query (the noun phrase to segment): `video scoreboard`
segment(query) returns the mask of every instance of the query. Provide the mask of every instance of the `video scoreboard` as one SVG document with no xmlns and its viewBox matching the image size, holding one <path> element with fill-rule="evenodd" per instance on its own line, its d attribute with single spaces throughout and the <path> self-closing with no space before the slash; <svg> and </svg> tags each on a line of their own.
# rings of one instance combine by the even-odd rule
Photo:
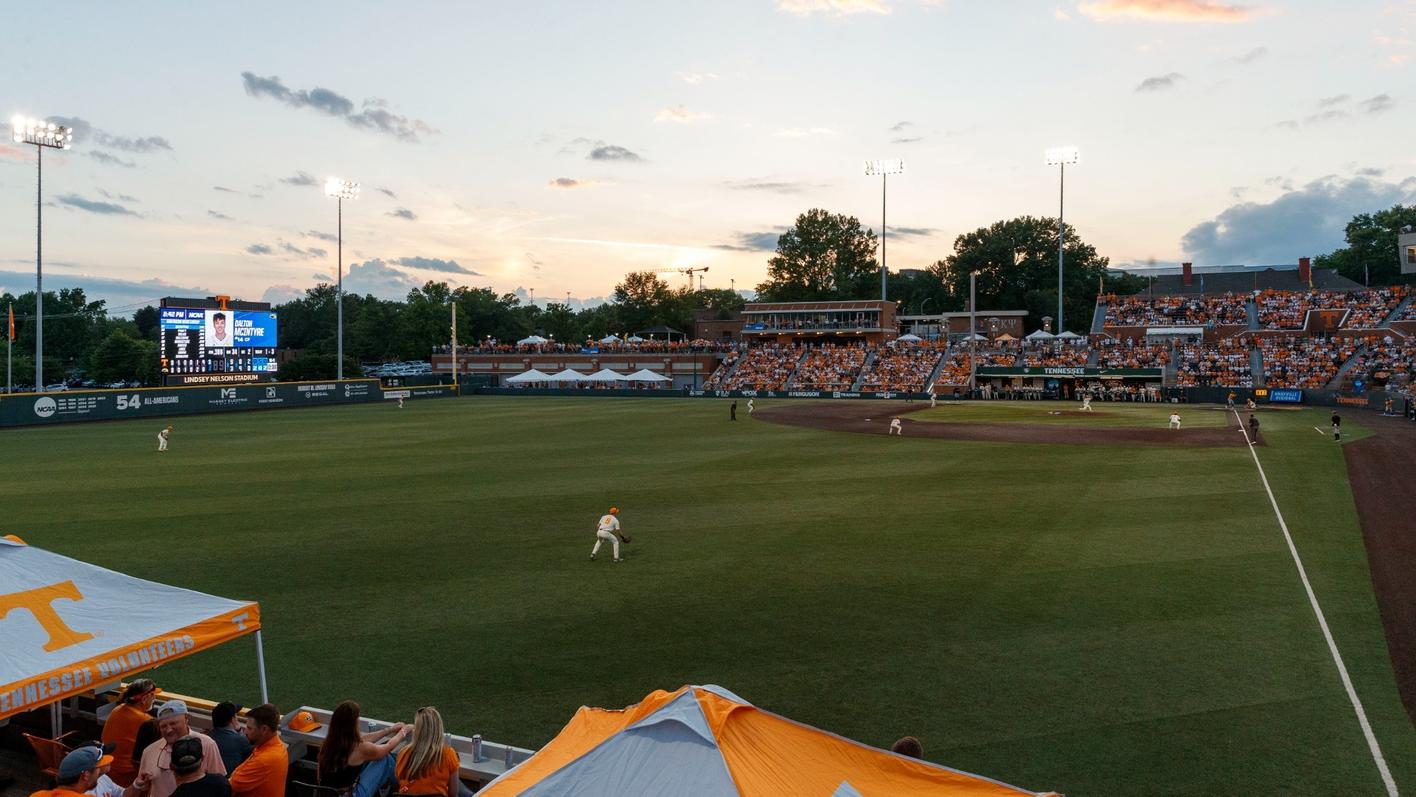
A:
<svg viewBox="0 0 1416 797">
<path fill-rule="evenodd" d="M 173 305 L 179 300 L 166 299 L 159 309 L 161 371 L 167 384 L 211 384 L 270 379 L 277 370 L 277 314 L 268 309 L 238 309 L 231 305 L 251 305 L 255 303 L 231 303 L 213 300 L 188 300 L 183 304 L 213 304 L 209 307 Z"/>
</svg>

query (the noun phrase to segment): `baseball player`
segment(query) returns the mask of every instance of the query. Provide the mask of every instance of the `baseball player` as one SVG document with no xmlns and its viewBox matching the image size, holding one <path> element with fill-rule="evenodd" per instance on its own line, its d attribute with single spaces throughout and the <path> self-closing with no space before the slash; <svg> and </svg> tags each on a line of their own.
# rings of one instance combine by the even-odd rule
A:
<svg viewBox="0 0 1416 797">
<path fill-rule="evenodd" d="M 931 389 L 928 394 L 931 408 L 937 408 L 937 397 L 934 391 Z"/>
<path fill-rule="evenodd" d="M 899 417 L 894 417 L 891 421 L 886 435 L 898 435 L 903 436 L 901 420 Z"/>
<path fill-rule="evenodd" d="M 1331 426 L 1334 440 L 1340 442 L 1341 438 L 1341 419 L 1338 413 L 1334 410 L 1331 415 Z"/>
<path fill-rule="evenodd" d="M 591 561 L 595 560 L 602 543 L 607 540 L 611 542 L 614 557 L 613 561 L 617 563 L 622 562 L 620 555 L 619 547 L 622 537 L 620 533 L 620 524 L 617 517 L 619 511 L 617 507 L 611 507 L 606 515 L 601 517 L 598 524 L 595 543 L 590 556 Z"/>
<path fill-rule="evenodd" d="M 747 402 L 747 411 L 749 416 L 753 414 L 754 408 L 754 398 L 750 397 Z"/>
<path fill-rule="evenodd" d="M 164 452 L 168 450 L 168 440 L 173 428 L 170 424 L 158 433 L 158 452 Z"/>
<path fill-rule="evenodd" d="M 1091 397 L 1090 393 L 1084 393 L 1082 397 L 1082 405 L 1079 411 L 1088 412 L 1092 412 L 1094 411 L 1091 405 Z"/>
<path fill-rule="evenodd" d="M 1169 424 L 1168 428 L 1172 430 L 1179 430 L 1181 427 L 1181 420 L 1178 412 L 1173 412 L 1169 417 Z"/>
<path fill-rule="evenodd" d="M 1234 391 L 1230 390 L 1227 394 L 1227 408 L 1232 409 L 1234 408 L 1237 395 Z"/>
<path fill-rule="evenodd" d="M 404 399 L 401 395 L 398 399 L 398 403 L 397 405 L 399 409 L 404 409 Z"/>
</svg>

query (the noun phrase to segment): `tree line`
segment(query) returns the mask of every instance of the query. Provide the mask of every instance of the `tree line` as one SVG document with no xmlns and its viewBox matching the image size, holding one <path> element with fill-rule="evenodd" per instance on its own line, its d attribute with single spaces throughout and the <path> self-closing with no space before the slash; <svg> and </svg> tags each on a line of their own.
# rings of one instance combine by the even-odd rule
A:
<svg viewBox="0 0 1416 797">
<path fill-rule="evenodd" d="M 458 343 L 513 342 L 534 333 L 566 343 L 666 326 L 690 334 L 696 311 L 727 319 L 742 309 L 744 298 L 731 290 L 672 287 L 652 270 L 627 274 L 615 288 L 610 302 L 578 311 L 563 303 L 527 304 L 515 294 L 429 281 L 399 301 L 349 293 L 344 296 L 346 374 L 357 374 L 361 363 L 426 359 L 434 347 L 450 343 L 451 307 L 458 306 Z M 893 269 L 887 276 L 887 296 L 900 305 L 900 314 L 928 314 L 964 310 L 969 297 L 969 274 L 975 274 L 978 308 L 1027 310 L 1030 330 L 1057 309 L 1057 218 L 1024 216 L 997 222 L 957 236 L 951 253 L 922 268 Z M 103 301 L 90 301 L 81 288 L 45 292 L 45 372 L 49 381 L 88 379 L 101 383 L 132 382 L 151 386 L 159 380 L 157 308 L 145 306 L 130 318 L 110 316 Z M 853 217 L 813 208 L 799 215 L 768 258 L 766 279 L 755 287 L 760 301 L 819 301 L 879 298 L 878 238 Z M 336 287 L 322 283 L 273 308 L 279 315 L 279 345 L 301 353 L 282 366 L 281 379 L 332 377 L 336 370 Z M 1354 281 L 1384 286 L 1403 281 L 1395 241 L 1400 228 L 1416 224 L 1416 207 L 1399 206 L 1354 217 L 1346 228 L 1346 246 L 1315 258 L 1315 267 L 1332 268 Z M 1145 287 L 1145 278 L 1109 271 L 1109 261 L 1067 225 L 1063 242 L 1065 329 L 1087 333 L 1097 292 L 1134 293 Z M 15 295 L 0 292 L 0 314 L 13 304 L 17 319 L 13 364 L 16 385 L 27 385 L 33 375 L 34 291 Z"/>
</svg>

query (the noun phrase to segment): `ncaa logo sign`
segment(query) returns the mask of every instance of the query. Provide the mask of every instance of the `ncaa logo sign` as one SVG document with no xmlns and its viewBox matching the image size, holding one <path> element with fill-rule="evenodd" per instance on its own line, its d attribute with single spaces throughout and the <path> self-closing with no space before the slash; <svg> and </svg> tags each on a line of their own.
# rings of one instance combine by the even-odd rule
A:
<svg viewBox="0 0 1416 797">
<path fill-rule="evenodd" d="M 57 409 L 57 405 L 54 399 L 46 396 L 36 400 L 33 410 L 36 415 L 41 418 L 48 418 L 54 415 Z"/>
</svg>

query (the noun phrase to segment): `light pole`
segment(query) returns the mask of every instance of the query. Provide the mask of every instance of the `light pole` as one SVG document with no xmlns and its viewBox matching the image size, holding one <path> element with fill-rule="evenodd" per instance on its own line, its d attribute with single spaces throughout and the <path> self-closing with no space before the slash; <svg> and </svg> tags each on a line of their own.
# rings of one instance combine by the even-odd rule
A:
<svg viewBox="0 0 1416 797">
<path fill-rule="evenodd" d="M 342 202 L 346 199 L 358 199 L 360 184 L 331 177 L 325 181 L 325 195 L 337 199 L 337 353 L 337 379 L 343 380 L 343 326 L 342 311 L 343 303 L 342 280 Z"/>
<path fill-rule="evenodd" d="M 970 276 L 970 297 L 969 304 L 970 316 L 969 325 L 970 363 L 970 398 L 974 398 L 974 393 L 977 389 L 976 382 L 976 349 L 975 345 L 976 325 L 976 307 L 975 303 L 976 293 L 975 286 L 977 271 L 971 271 Z"/>
<path fill-rule="evenodd" d="M 43 347 L 42 231 L 42 152 L 44 148 L 67 150 L 72 146 L 73 134 L 71 128 L 44 121 L 17 116 L 12 119 L 12 139 L 17 143 L 36 145 L 37 184 L 36 203 L 37 222 L 36 243 L 36 319 L 35 380 L 34 391 L 44 390 L 42 357 Z"/>
<path fill-rule="evenodd" d="M 1059 167 L 1059 219 L 1058 242 L 1058 309 L 1057 328 L 1059 332 L 1064 329 L 1063 300 L 1063 248 L 1065 227 L 1063 214 L 1065 197 L 1065 166 L 1069 164 L 1077 164 L 1079 153 L 1077 146 L 1048 148 L 1045 153 L 1047 166 L 1055 165 Z"/>
<path fill-rule="evenodd" d="M 865 161 L 865 172 L 866 176 L 880 175 L 882 179 L 882 209 L 881 248 L 881 298 L 883 302 L 887 299 L 886 232 L 886 192 L 888 175 L 902 173 L 904 168 L 903 160 L 897 159 Z"/>
</svg>

